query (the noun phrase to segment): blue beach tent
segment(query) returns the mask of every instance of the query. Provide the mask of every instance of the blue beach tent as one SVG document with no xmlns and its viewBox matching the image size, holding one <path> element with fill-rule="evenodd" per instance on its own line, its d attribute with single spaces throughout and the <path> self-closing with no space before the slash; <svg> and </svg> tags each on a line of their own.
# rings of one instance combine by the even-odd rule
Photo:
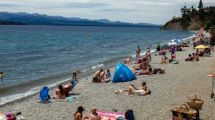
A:
<svg viewBox="0 0 215 120">
<path fill-rule="evenodd" d="M 49 99 L 49 88 L 46 86 L 42 88 L 39 95 L 39 100 L 42 102 L 47 102 Z"/>
<path fill-rule="evenodd" d="M 137 79 L 136 78 L 136 76 L 134 74 L 126 65 L 120 63 L 116 65 L 113 78 L 112 82 L 114 83 L 119 82 L 127 82 L 133 80 Z"/>
</svg>

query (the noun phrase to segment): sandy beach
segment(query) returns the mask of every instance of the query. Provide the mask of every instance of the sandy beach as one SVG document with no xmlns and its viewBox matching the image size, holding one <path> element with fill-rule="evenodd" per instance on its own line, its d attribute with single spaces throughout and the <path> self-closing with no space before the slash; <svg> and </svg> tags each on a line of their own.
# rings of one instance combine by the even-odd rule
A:
<svg viewBox="0 0 215 120">
<path fill-rule="evenodd" d="M 206 75 L 215 71 L 214 55 L 213 51 L 211 57 L 200 57 L 200 62 L 185 62 L 184 59 L 191 53 L 195 51 L 190 47 L 187 48 L 182 48 L 185 50 L 181 52 L 176 52 L 177 59 L 179 62 L 179 64 L 169 64 L 163 65 L 159 64 L 160 62 L 161 56 L 153 56 L 151 63 L 152 67 L 157 68 L 159 67 L 165 69 L 166 73 L 164 74 L 159 74 L 148 76 L 137 76 L 137 80 L 129 82 L 123 83 L 100 83 L 96 84 L 91 82 L 92 75 L 87 77 L 79 80 L 78 84 L 72 92 L 72 93 L 78 95 L 72 95 L 76 98 L 72 101 L 62 100 L 51 100 L 51 103 L 46 104 L 42 104 L 37 101 L 38 94 L 1 106 L 0 107 L 0 112 L 16 112 L 21 111 L 26 120 L 73 120 L 73 114 L 76 110 L 78 106 L 82 105 L 87 110 L 83 113 L 86 115 L 89 113 L 91 108 L 95 106 L 98 110 L 111 112 L 114 109 L 118 110 L 118 112 L 124 112 L 128 109 L 133 109 L 135 116 L 137 120 L 170 120 L 172 116 L 170 109 L 183 104 L 186 103 L 188 96 L 192 96 L 195 94 L 199 95 L 205 101 L 202 109 L 200 112 L 200 118 L 203 120 L 215 120 L 215 101 L 210 98 L 211 88 L 211 80 Z M 152 94 L 147 96 L 136 96 L 121 94 L 115 94 L 114 91 L 120 89 L 126 89 L 130 83 L 134 84 L 135 86 L 139 87 L 144 80 L 147 84 L 148 88 L 152 91 Z M 54 95 L 53 90 L 51 90 L 50 95 L 52 96 Z M 114 69 L 111 69 L 112 74 Z M 169 57 L 169 53 L 167 56 Z"/>
</svg>

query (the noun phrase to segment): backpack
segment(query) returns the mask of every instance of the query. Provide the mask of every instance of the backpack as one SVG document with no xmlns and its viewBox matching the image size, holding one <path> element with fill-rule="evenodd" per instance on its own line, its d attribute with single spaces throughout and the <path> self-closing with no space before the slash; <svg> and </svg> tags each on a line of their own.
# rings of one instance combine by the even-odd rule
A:
<svg viewBox="0 0 215 120">
<path fill-rule="evenodd" d="M 134 114 L 132 109 L 130 109 L 126 111 L 125 116 L 126 120 L 135 120 Z"/>
</svg>

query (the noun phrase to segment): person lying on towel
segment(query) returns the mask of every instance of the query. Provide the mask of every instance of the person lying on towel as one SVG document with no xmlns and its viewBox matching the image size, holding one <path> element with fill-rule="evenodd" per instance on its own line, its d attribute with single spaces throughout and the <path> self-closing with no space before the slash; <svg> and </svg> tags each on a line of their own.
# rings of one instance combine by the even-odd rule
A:
<svg viewBox="0 0 215 120">
<path fill-rule="evenodd" d="M 152 74 L 152 69 L 150 65 L 147 67 L 143 67 L 140 71 L 136 71 L 135 74 L 136 75 L 148 75 Z"/>
<path fill-rule="evenodd" d="M 152 93 L 151 92 L 151 91 L 147 89 L 146 82 L 143 82 L 141 87 L 142 88 L 138 89 L 132 84 L 129 85 L 128 89 L 124 90 L 120 90 L 114 91 L 116 94 L 120 93 L 124 93 L 130 95 L 135 95 L 144 96 Z"/>
</svg>

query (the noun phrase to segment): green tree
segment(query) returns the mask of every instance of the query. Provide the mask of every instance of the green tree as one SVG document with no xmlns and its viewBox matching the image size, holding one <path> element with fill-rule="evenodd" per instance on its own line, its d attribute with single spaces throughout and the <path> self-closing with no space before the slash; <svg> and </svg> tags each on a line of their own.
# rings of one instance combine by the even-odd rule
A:
<svg viewBox="0 0 215 120">
<path fill-rule="evenodd" d="M 203 5 L 202 0 L 200 0 L 199 3 L 199 4 L 198 8 L 201 9 L 203 8 Z"/>
</svg>

